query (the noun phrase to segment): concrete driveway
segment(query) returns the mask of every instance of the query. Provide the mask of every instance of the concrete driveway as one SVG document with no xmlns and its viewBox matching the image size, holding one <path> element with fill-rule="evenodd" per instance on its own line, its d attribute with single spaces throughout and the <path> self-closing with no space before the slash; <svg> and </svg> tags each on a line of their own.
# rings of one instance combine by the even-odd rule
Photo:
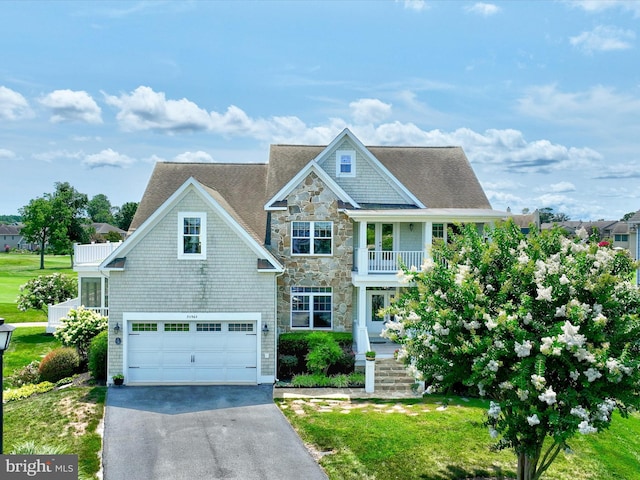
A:
<svg viewBox="0 0 640 480">
<path fill-rule="evenodd" d="M 272 386 L 178 386 L 156 387 L 113 387 L 108 390 L 105 415 L 103 461 L 105 480 L 198 480 L 227 479 L 250 480 L 254 479 L 279 480 L 326 480 L 327 476 L 310 455 L 299 438 L 272 400 Z"/>
</svg>

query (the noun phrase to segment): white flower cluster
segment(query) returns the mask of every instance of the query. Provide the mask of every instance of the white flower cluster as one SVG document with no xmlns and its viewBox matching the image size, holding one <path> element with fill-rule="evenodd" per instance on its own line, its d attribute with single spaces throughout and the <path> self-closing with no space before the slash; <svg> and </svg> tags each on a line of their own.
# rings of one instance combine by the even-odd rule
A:
<svg viewBox="0 0 640 480">
<path fill-rule="evenodd" d="M 518 357 L 526 357 L 530 355 L 531 350 L 533 346 L 532 342 L 528 340 L 523 341 L 525 342 L 520 343 L 516 341 L 515 344 L 515 351 Z"/>
<path fill-rule="evenodd" d="M 492 418 L 497 419 L 499 416 L 501 412 L 501 408 L 499 404 L 495 402 L 491 401 L 490 403 L 490 407 L 488 411 L 488 416 Z"/>
<path fill-rule="evenodd" d="M 542 390 L 544 387 L 546 383 L 546 379 L 542 376 L 536 375 L 538 374 L 535 374 L 531 375 L 531 380 L 533 385 L 536 390 Z"/>
<path fill-rule="evenodd" d="M 532 415 L 527 417 L 527 421 L 531 427 L 539 424 L 541 423 L 536 413 Z"/>
<path fill-rule="evenodd" d="M 545 402 L 549 405 L 556 403 L 556 394 L 551 387 L 548 387 L 546 391 L 538 396 L 538 398 L 541 402 Z"/>
</svg>

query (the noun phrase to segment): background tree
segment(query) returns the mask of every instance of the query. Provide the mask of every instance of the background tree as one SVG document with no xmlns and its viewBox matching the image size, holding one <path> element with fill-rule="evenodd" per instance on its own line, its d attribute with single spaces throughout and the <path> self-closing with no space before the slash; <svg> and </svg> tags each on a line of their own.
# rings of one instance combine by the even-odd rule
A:
<svg viewBox="0 0 640 480">
<path fill-rule="evenodd" d="M 67 182 L 56 182 L 53 197 L 59 200 L 66 206 L 69 216 L 65 236 L 58 235 L 52 236 L 52 244 L 58 253 L 70 254 L 71 266 L 73 266 L 73 243 L 87 243 L 89 240 L 89 233 L 87 229 L 88 223 L 86 216 L 86 211 L 88 200 L 87 195 L 79 192 Z"/>
<path fill-rule="evenodd" d="M 558 223 L 568 221 L 571 219 L 567 214 L 561 212 L 555 213 L 553 207 L 545 207 L 540 209 L 539 208 L 540 220 L 541 224 L 544 223 Z"/>
<path fill-rule="evenodd" d="M 629 212 L 624 215 L 621 219 L 621 221 L 627 221 L 632 217 L 634 216 L 636 212 L 634 210 L 633 212 Z"/>
<path fill-rule="evenodd" d="M 45 269 L 44 259 L 45 249 L 49 242 L 61 242 L 66 236 L 71 217 L 69 207 L 59 198 L 50 195 L 46 195 L 32 200 L 24 207 L 20 211 L 24 225 L 21 232 L 27 242 L 35 243 L 39 246 L 40 254 L 40 269 Z"/>
<path fill-rule="evenodd" d="M 590 243 L 586 231 L 580 230 L 576 239 L 565 238 L 558 229 L 524 236 L 516 225 L 509 222 L 485 233 L 491 238 L 486 242 L 473 225 L 468 225 L 460 235 L 454 235 L 451 243 L 434 245 L 434 257 L 440 261 L 426 260 L 420 268 L 403 269 L 400 278 L 414 283 L 389 311 L 396 315 L 383 334 L 403 344 L 398 355 L 426 381 L 428 392 L 440 390 L 451 391 L 462 386 L 491 399 L 487 424 L 498 449 L 513 448 L 518 458 L 517 477 L 521 480 L 536 480 L 545 472 L 575 434 L 595 433 L 608 427 L 615 409 L 624 416 L 640 406 L 640 292 L 629 280 L 636 266 L 627 253 Z"/>
<path fill-rule="evenodd" d="M 92 222 L 114 224 L 114 208 L 106 195 L 102 194 L 97 194 L 87 203 L 87 212 Z"/>
<path fill-rule="evenodd" d="M 138 207 L 138 202 L 126 202 L 118 209 L 114 216 L 115 218 L 116 226 L 124 231 L 128 231 L 129 228 Z"/>
</svg>

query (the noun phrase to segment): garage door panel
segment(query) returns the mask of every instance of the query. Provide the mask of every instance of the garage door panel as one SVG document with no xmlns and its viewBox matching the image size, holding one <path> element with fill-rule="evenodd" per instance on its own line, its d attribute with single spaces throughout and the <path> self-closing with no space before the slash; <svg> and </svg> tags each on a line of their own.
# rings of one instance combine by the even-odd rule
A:
<svg viewBox="0 0 640 480">
<path fill-rule="evenodd" d="M 127 351 L 129 367 L 137 367 L 128 369 L 128 383 L 257 383 L 257 325 L 255 321 L 181 322 L 159 321 L 130 323 Z M 136 330 L 132 331 L 131 325 L 135 325 Z"/>
</svg>

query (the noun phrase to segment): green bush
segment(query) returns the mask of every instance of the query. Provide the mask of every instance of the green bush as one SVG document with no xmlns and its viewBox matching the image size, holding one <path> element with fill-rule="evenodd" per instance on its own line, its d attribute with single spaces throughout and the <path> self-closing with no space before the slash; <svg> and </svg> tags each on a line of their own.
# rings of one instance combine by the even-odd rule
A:
<svg viewBox="0 0 640 480">
<path fill-rule="evenodd" d="M 309 336 L 319 332 L 308 331 L 302 332 L 288 332 L 280 335 L 278 341 L 278 350 L 280 355 L 278 366 L 278 378 L 291 378 L 293 375 L 305 373 L 306 363 L 306 358 L 310 350 L 309 343 Z M 331 374 L 343 373 L 347 374 L 353 371 L 355 363 L 355 356 L 352 351 L 353 337 L 351 333 L 343 332 L 320 332 L 331 337 L 339 344 L 343 351 L 343 356 L 339 359 L 330 367 L 329 372 Z M 294 365 L 292 361 L 287 360 L 283 363 L 282 358 L 286 356 L 295 356 L 298 362 Z"/>
<path fill-rule="evenodd" d="M 82 362 L 86 362 L 89 348 L 91 340 L 99 333 L 106 330 L 108 322 L 107 318 L 92 310 L 86 309 L 81 306 L 76 309 L 71 309 L 66 317 L 61 319 L 61 326 L 55 331 L 54 336 L 61 341 L 64 346 L 76 348 Z"/>
<path fill-rule="evenodd" d="M 102 331 L 91 340 L 89 348 L 88 359 L 88 365 L 89 371 L 95 380 L 105 380 L 107 376 L 107 362 L 108 340 L 108 331 Z"/>
<path fill-rule="evenodd" d="M 283 378 L 288 378 L 292 377 L 298 366 L 299 362 L 298 357 L 294 355 L 279 355 L 278 360 L 278 367 L 280 374 Z"/>
<path fill-rule="evenodd" d="M 344 388 L 349 387 L 363 387 L 365 383 L 365 376 L 361 373 L 353 373 L 349 375 L 343 375 L 328 376 L 320 374 L 304 374 L 296 375 L 292 378 L 291 385 L 294 387 L 305 388 L 322 387 Z"/>
<path fill-rule="evenodd" d="M 306 361 L 307 369 L 313 374 L 321 374 L 326 375 L 330 366 L 337 362 L 343 356 L 343 351 L 333 337 L 324 332 L 314 332 L 308 336 L 309 352 L 306 357 Z"/>
<path fill-rule="evenodd" d="M 41 380 L 54 383 L 63 378 L 69 377 L 75 373 L 79 366 L 80 360 L 79 356 L 75 349 L 67 347 L 62 347 L 53 350 L 46 355 L 40 364 L 39 371 Z"/>
<path fill-rule="evenodd" d="M 3 398 L 5 402 L 20 400 L 27 398 L 37 393 L 44 393 L 49 391 L 54 388 L 54 384 L 50 382 L 45 381 L 37 384 L 30 384 L 14 389 L 7 389 L 3 394 Z"/>
<path fill-rule="evenodd" d="M 38 383 L 40 379 L 39 369 L 40 361 L 35 360 L 30 363 L 16 372 L 8 379 L 8 383 L 15 387 L 20 387 L 24 385 Z"/>
</svg>

